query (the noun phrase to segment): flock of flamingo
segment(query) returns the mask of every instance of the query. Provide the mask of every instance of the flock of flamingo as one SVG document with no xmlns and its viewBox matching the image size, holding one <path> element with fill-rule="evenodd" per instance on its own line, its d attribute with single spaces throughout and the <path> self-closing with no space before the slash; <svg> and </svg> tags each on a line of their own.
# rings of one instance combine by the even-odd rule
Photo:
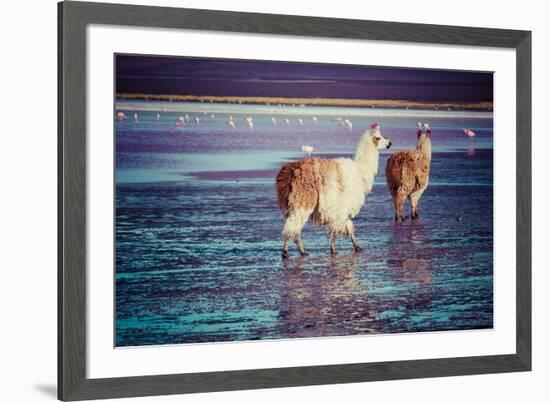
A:
<svg viewBox="0 0 550 402">
<path fill-rule="evenodd" d="M 200 125 L 200 117 L 196 116 L 192 118 L 187 114 L 176 117 L 174 125 L 174 130 L 192 123 L 196 125 Z M 331 121 L 336 123 L 347 130 L 352 131 L 353 125 L 350 120 L 342 117 L 336 117 L 331 119 Z M 229 115 L 225 124 L 231 129 L 237 129 L 237 124 L 232 115 Z M 309 145 L 302 145 L 300 149 L 310 157 L 316 148 Z M 116 114 L 116 118 L 118 122 L 123 122 L 128 120 L 128 118 L 123 111 L 118 111 Z M 243 119 L 249 130 L 254 130 L 254 122 L 252 117 L 250 116 Z M 470 129 L 464 128 L 462 133 L 469 138 L 476 137 L 476 133 Z M 204 118 L 214 119 L 215 115 L 206 111 L 203 111 Z M 272 125 L 278 125 L 279 122 L 276 117 L 271 117 L 271 121 Z M 282 121 L 287 126 L 291 124 L 290 118 L 283 118 Z M 134 122 L 139 122 L 139 117 L 138 113 L 134 113 L 133 118 Z M 318 118 L 312 115 L 311 120 L 313 124 L 318 124 Z M 298 118 L 297 121 L 298 125 L 303 126 L 304 122 L 302 118 Z M 155 120 L 160 121 L 161 115 L 160 113 L 156 113 Z M 165 106 L 162 111 L 165 113 L 167 112 Z"/>
<path fill-rule="evenodd" d="M 338 125 L 345 128 L 350 131 L 352 131 L 353 125 L 349 119 L 345 119 L 341 117 L 336 117 L 330 120 L 339 124 Z M 185 113 L 185 115 L 177 117 L 173 128 L 178 128 L 189 124 L 191 120 L 189 115 Z M 237 125 L 231 114 L 229 115 L 225 125 L 232 129 L 236 129 Z M 246 125 L 250 130 L 254 130 L 254 122 L 252 117 L 250 116 L 243 119 Z M 116 113 L 117 121 L 122 122 L 127 121 L 128 119 L 124 112 L 120 111 Z M 288 118 L 281 118 L 282 122 L 286 125 L 290 125 L 292 121 Z M 203 114 L 211 119 L 215 119 L 215 115 L 205 111 Z M 276 117 L 271 117 L 272 125 L 278 125 L 279 122 Z M 192 121 L 199 126 L 200 123 L 200 117 L 194 117 Z M 318 118 L 312 115 L 311 120 L 313 124 L 318 124 Z M 139 122 L 139 114 L 134 113 L 133 118 L 134 122 Z M 297 118 L 298 125 L 303 126 L 305 121 L 301 118 Z M 155 121 L 159 121 L 161 117 L 161 113 L 156 113 Z M 166 113 L 165 107 L 163 112 Z"/>
</svg>

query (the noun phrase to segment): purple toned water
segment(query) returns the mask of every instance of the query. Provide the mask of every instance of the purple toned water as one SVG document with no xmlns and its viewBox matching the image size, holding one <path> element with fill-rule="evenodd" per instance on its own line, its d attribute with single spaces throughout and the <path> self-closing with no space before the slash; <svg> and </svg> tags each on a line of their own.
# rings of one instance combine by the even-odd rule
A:
<svg viewBox="0 0 550 402">
<path fill-rule="evenodd" d="M 126 346 L 304 337 L 493 328 L 493 137 L 491 113 L 449 111 L 382 110 L 358 108 L 288 107 L 147 102 L 119 102 L 116 107 L 129 117 L 126 122 L 116 122 L 116 346 Z M 325 230 L 307 224 L 302 237 L 310 256 L 302 258 L 292 249 L 289 261 L 280 260 L 282 219 L 276 205 L 274 178 L 280 165 L 288 161 L 304 157 L 300 146 L 311 145 L 320 157 L 351 156 L 362 132 L 374 122 L 381 123 L 383 135 L 390 137 L 394 146 L 381 154 L 380 171 L 372 193 L 355 221 L 357 236 L 365 251 L 356 255 L 348 241 L 339 240 L 339 256 L 330 258 Z M 391 199 L 385 185 L 384 166 L 390 152 L 415 146 L 417 120 L 426 120 L 432 127 L 433 156 L 430 183 L 420 202 L 420 222 L 394 224 Z M 187 114 L 201 122 L 174 129 L 177 117 Z M 351 132 L 332 120 L 335 116 L 349 119 L 353 125 Z M 461 128 L 470 128 L 478 134 L 473 140 L 465 137 Z M 252 116 L 255 129 L 249 130 L 243 118 Z M 230 114 L 238 127 L 233 130 L 225 124 Z"/>
</svg>

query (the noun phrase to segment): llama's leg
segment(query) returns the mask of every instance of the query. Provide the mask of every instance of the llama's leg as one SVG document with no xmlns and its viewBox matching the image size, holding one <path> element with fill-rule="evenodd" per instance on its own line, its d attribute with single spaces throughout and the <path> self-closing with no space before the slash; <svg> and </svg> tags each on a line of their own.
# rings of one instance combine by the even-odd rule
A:
<svg viewBox="0 0 550 402">
<path fill-rule="evenodd" d="M 412 219 L 419 219 L 418 204 L 420 198 L 423 192 L 424 191 L 418 191 L 410 195 L 411 209 L 411 215 Z"/>
<path fill-rule="evenodd" d="M 303 227 L 309 218 L 312 211 L 299 210 L 299 211 L 292 211 L 286 219 L 283 230 L 283 235 L 284 239 L 282 255 L 283 258 L 288 258 L 288 244 L 290 240 L 294 240 L 302 256 L 308 255 L 305 251 L 302 244 L 301 239 L 301 232 Z"/>
<path fill-rule="evenodd" d="M 403 192 L 396 192 L 398 193 L 394 196 L 395 212 L 395 220 L 396 222 L 400 219 L 402 222 L 406 220 L 406 218 L 403 211 L 403 205 L 407 197 Z"/>
<path fill-rule="evenodd" d="M 410 216 L 411 220 L 414 220 L 415 218 L 415 208 L 412 199 L 412 193 L 407 199 L 409 202 Z"/>
<path fill-rule="evenodd" d="M 330 234 L 330 249 L 331 255 L 335 255 L 337 254 L 336 247 L 336 243 L 337 233 L 333 231 L 331 231 Z"/>
<path fill-rule="evenodd" d="M 353 244 L 355 252 L 359 252 L 363 250 L 362 249 L 358 243 L 354 232 L 354 225 L 350 218 L 346 223 L 346 225 L 347 233 L 351 240 Z"/>
<path fill-rule="evenodd" d="M 397 223 L 399 219 L 398 210 L 397 194 L 393 194 L 392 192 L 392 198 L 394 205 L 394 221 Z"/>
<path fill-rule="evenodd" d="M 283 243 L 282 258 L 284 259 L 288 258 L 288 246 L 290 239 L 291 241 L 291 236 L 290 236 L 285 233 L 283 233 L 284 240 Z"/>
<path fill-rule="evenodd" d="M 301 234 L 298 234 L 295 239 L 295 242 L 297 246 L 302 257 L 305 256 L 310 255 L 304 249 L 301 239 Z"/>
</svg>

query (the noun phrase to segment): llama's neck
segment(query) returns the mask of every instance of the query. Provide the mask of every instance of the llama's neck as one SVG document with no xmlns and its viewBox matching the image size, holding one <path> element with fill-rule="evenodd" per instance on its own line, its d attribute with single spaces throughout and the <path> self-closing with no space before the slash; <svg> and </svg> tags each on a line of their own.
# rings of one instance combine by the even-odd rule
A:
<svg viewBox="0 0 550 402">
<path fill-rule="evenodd" d="M 360 143 L 355 154 L 354 159 L 360 167 L 362 172 L 367 180 L 371 178 L 367 176 L 374 176 L 378 174 L 379 151 L 376 147 L 372 142 L 370 138 L 364 138 Z"/>
<path fill-rule="evenodd" d="M 432 154 L 432 150 L 431 141 L 429 137 L 423 141 L 418 143 L 416 149 L 423 154 L 425 158 L 431 161 Z"/>
</svg>

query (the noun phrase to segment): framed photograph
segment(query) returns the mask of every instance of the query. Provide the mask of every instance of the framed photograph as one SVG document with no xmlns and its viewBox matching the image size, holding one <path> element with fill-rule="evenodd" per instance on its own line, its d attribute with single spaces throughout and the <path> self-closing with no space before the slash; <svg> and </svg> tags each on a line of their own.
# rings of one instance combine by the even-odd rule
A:
<svg viewBox="0 0 550 402">
<path fill-rule="evenodd" d="M 531 369 L 531 32 L 525 31 L 63 1 L 59 6 L 59 185 L 58 398 L 64 401 L 526 371 Z"/>
</svg>

